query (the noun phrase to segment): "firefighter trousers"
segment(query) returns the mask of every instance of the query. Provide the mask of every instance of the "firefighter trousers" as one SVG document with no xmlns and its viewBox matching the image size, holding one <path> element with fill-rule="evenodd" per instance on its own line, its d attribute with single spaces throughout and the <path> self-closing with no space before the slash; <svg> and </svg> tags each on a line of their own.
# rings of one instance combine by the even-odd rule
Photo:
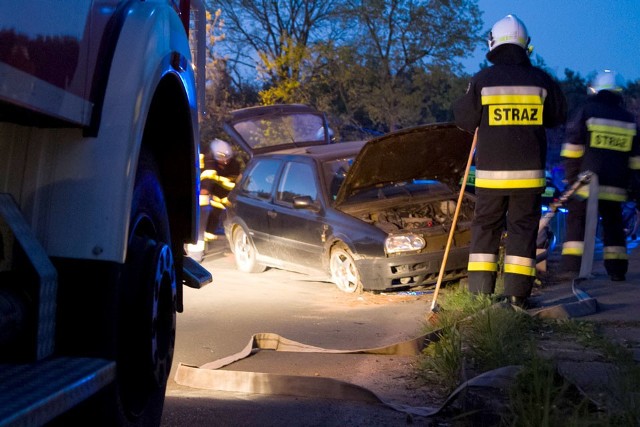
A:
<svg viewBox="0 0 640 427">
<path fill-rule="evenodd" d="M 603 235 L 603 255 L 605 269 L 610 276 L 623 276 L 627 273 L 628 265 L 628 258 L 626 244 L 626 238 L 622 213 L 622 203 L 617 201 L 599 200 L 598 207 Z M 566 237 L 562 247 L 561 266 L 562 270 L 576 273 L 580 270 L 584 247 L 587 199 L 572 198 L 566 203 L 568 208 Z"/>
<path fill-rule="evenodd" d="M 526 298 L 530 296 L 531 291 L 536 274 L 536 242 L 541 211 L 541 194 L 526 194 L 496 195 L 479 192 L 475 208 L 475 216 L 471 227 L 472 235 L 468 271 L 469 290 L 473 293 L 495 293 L 495 283 L 499 266 L 499 251 L 503 233 L 506 231 L 504 267 L 504 295 Z"/>
</svg>

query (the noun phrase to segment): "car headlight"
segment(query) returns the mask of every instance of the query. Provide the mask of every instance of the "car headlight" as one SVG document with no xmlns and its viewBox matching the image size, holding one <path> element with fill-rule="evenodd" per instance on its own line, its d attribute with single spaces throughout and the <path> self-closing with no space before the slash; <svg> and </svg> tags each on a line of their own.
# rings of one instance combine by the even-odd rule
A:
<svg viewBox="0 0 640 427">
<path fill-rule="evenodd" d="M 385 249 L 388 254 L 403 252 L 416 251 L 425 247 L 426 244 L 425 239 L 418 235 L 410 233 L 405 234 L 389 235 L 385 241 Z"/>
</svg>

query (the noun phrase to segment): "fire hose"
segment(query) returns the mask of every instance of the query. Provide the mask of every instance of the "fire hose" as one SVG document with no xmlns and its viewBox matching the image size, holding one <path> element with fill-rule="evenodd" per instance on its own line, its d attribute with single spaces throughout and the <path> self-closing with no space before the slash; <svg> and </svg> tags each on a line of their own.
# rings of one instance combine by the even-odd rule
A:
<svg viewBox="0 0 640 427">
<path fill-rule="evenodd" d="M 577 179 L 567 191 L 555 202 L 550 205 L 549 211 L 540 219 L 539 232 L 547 226 L 560 207 L 576 192 L 588 184 L 589 188 L 589 196 L 587 200 L 586 219 L 584 234 L 584 246 L 580 271 L 577 278 L 573 279 L 571 287 L 573 295 L 577 298 L 576 302 L 560 304 L 542 309 L 535 313 L 536 317 L 548 318 L 563 318 L 580 317 L 595 313 L 597 309 L 597 301 L 584 291 L 578 287 L 579 283 L 589 278 L 592 270 L 595 245 L 595 237 L 598 220 L 598 177 L 589 170 L 580 174 Z"/>
</svg>

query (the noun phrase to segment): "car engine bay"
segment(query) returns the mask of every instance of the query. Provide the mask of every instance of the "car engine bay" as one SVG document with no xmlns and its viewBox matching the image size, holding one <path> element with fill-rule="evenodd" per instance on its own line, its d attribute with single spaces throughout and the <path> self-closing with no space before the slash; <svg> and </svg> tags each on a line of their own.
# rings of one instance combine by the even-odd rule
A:
<svg viewBox="0 0 640 427">
<path fill-rule="evenodd" d="M 398 206 L 383 208 L 352 211 L 348 213 L 389 233 L 401 231 L 416 231 L 426 235 L 439 234 L 449 231 L 454 217 L 457 201 L 452 199 L 440 199 L 413 203 L 403 203 Z M 458 216 L 458 229 L 468 229 L 474 212 L 474 201 L 469 197 L 464 197 Z"/>
</svg>

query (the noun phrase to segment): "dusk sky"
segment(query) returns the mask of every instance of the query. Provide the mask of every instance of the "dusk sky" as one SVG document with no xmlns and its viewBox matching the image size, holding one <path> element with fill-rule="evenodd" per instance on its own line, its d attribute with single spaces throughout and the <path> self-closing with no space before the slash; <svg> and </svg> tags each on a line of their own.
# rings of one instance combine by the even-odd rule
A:
<svg viewBox="0 0 640 427">
<path fill-rule="evenodd" d="M 597 71 L 607 68 L 619 72 L 626 81 L 635 81 L 640 79 L 640 1 L 636 0 L 479 0 L 478 4 L 482 13 L 484 35 L 488 32 L 495 22 L 508 14 L 515 14 L 524 22 L 528 30 L 534 50 L 532 56 L 540 55 L 553 73 L 559 78 L 563 78 L 565 67 L 577 72 L 583 77 L 590 77 Z M 473 56 L 463 62 L 468 73 L 473 74 L 479 69 L 479 65 L 484 59 L 488 49 L 485 43 L 477 49 Z"/>
</svg>

